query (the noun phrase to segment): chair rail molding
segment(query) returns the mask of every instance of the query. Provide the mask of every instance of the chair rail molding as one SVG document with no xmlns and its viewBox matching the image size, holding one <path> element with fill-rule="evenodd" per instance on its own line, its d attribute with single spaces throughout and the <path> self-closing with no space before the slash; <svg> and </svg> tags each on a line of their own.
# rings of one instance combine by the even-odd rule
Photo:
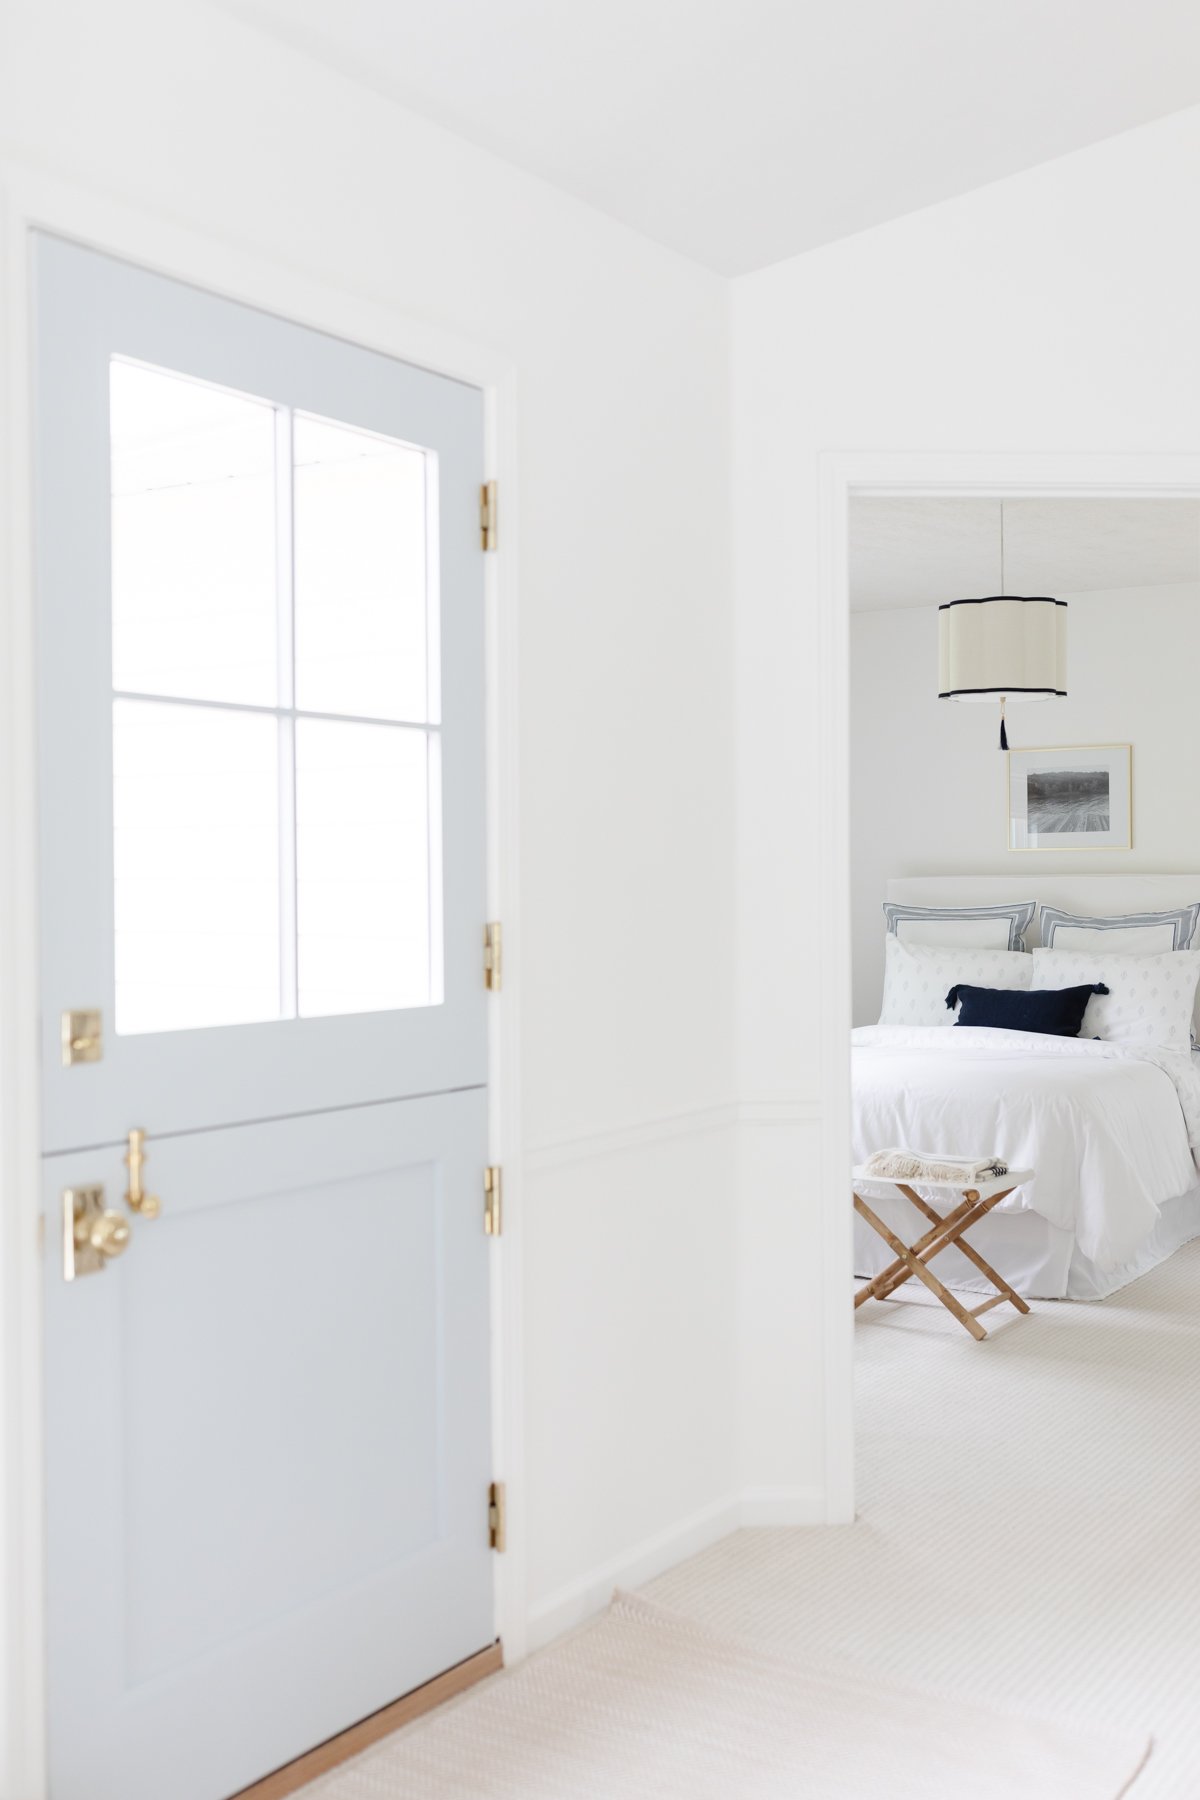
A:
<svg viewBox="0 0 1200 1800">
<path fill-rule="evenodd" d="M 819 1116 L 819 1100 L 772 1092 L 676 1109 L 614 1126 L 527 1145 L 523 1162 L 528 1176 L 608 1156 L 627 1153 L 653 1144 L 704 1133 L 726 1130 L 742 1125 L 791 1124 L 817 1120 Z"/>
</svg>

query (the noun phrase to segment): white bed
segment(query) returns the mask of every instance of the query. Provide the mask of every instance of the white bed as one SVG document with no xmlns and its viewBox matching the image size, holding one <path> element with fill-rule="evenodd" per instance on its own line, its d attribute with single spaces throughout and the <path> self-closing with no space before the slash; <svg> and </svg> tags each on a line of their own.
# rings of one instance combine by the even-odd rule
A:
<svg viewBox="0 0 1200 1800">
<path fill-rule="evenodd" d="M 1037 1177 L 1001 1204 L 972 1234 L 978 1249 L 1018 1290 L 1032 1297 L 1100 1298 L 1140 1275 L 1200 1233 L 1200 1185 L 1194 1148 L 1200 1144 L 1200 1058 L 1081 1039 L 1046 1038 L 1023 1032 L 875 1025 L 854 1032 L 854 1161 L 891 1145 L 965 1154 L 1001 1154 L 1014 1166 L 1034 1167 Z M 1027 898 L 1092 915 L 1165 909 L 1200 896 L 1200 876 L 1039 878 L 1034 870 L 1026 879 L 938 878 L 889 882 L 887 899 L 916 905 L 964 906 Z M 891 1257 L 879 1238 L 855 1216 L 855 1270 L 861 1277 L 877 1273 Z M 872 1205 L 908 1242 L 916 1215 L 903 1198 L 867 1188 Z M 981 1275 L 955 1250 L 938 1265 L 943 1279 L 972 1290 L 987 1287 Z"/>
</svg>

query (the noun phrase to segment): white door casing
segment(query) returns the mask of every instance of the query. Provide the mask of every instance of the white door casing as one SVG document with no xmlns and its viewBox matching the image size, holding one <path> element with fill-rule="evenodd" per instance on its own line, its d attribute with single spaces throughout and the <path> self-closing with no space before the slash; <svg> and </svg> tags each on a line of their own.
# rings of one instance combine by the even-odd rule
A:
<svg viewBox="0 0 1200 1800">
<path fill-rule="evenodd" d="M 487 1137 L 487 1054 L 480 949 L 484 905 L 483 610 L 476 504 L 482 469 L 482 410 L 478 391 L 47 238 L 37 251 L 37 506 L 41 826 L 49 1720 L 53 1800 L 134 1800 L 168 1791 L 181 1800 L 216 1800 L 491 1641 L 494 1620 L 485 1509 L 490 1460 L 488 1267 L 480 1190 Z M 114 355 L 419 447 L 436 459 L 435 543 L 440 569 L 444 999 L 436 1005 L 176 1030 L 115 1031 L 107 379 Z M 61 1192 L 97 1182 L 133 1230 L 125 1256 L 92 1277 L 62 1280 Z M 160 1218 L 133 1217 L 123 1206 L 125 1132 L 146 1128 L 146 1184 L 162 1197 Z M 103 1011 L 104 1057 L 65 1068 L 58 1015 L 83 1005 Z"/>
</svg>

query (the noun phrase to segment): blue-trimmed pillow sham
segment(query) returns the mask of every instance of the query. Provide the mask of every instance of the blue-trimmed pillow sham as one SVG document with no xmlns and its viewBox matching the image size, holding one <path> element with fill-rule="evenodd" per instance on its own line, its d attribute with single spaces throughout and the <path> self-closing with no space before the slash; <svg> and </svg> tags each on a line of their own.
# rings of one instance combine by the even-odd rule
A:
<svg viewBox="0 0 1200 1800">
<path fill-rule="evenodd" d="M 1192 904 L 1176 909 L 1109 915 L 1085 916 L 1046 906 L 1042 907 L 1040 922 L 1041 945 L 1045 948 L 1054 948 L 1054 939 L 1059 929 L 1077 929 L 1102 933 L 1160 928 L 1171 933 L 1171 942 L 1162 944 L 1162 950 L 1182 951 L 1192 947 L 1200 917 L 1200 900 Z M 1113 952 L 1119 953 L 1121 947 L 1115 942 L 1110 946 Z M 1106 947 L 1097 943 L 1097 952 Z"/>
<path fill-rule="evenodd" d="M 999 924 L 1007 923 L 1007 941 L 978 947 L 1023 952 L 1027 950 L 1026 935 L 1037 907 L 1037 901 L 954 907 L 923 906 L 888 902 L 883 903 L 887 933 L 902 937 L 899 927 L 906 922 L 919 922 L 937 925 L 979 920 L 995 920 Z M 931 944 L 935 941 L 922 935 L 920 943 Z M 958 945 L 950 939 L 943 947 L 952 948 Z"/>
</svg>

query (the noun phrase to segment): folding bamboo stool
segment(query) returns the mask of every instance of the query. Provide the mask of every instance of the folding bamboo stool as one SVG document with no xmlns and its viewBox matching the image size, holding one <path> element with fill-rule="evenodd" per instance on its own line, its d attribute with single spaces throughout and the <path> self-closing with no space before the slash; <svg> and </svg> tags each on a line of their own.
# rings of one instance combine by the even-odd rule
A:
<svg viewBox="0 0 1200 1800">
<path fill-rule="evenodd" d="M 1033 1170 L 1011 1170 L 1006 1176 L 968 1188 L 947 1182 L 921 1181 L 921 1188 L 957 1202 L 943 1215 L 905 1182 L 878 1177 L 858 1167 L 851 1172 L 855 1183 L 891 1189 L 904 1195 L 932 1225 L 914 1244 L 906 1244 L 884 1224 L 855 1188 L 853 1196 L 855 1209 L 888 1245 L 897 1259 L 856 1293 L 854 1303 L 856 1309 L 870 1298 L 884 1299 L 915 1275 L 979 1342 L 988 1334 L 979 1323 L 979 1315 L 1007 1300 L 1022 1314 L 1031 1309 L 966 1240 L 963 1235 L 1014 1189 L 1032 1178 Z M 991 1281 L 998 1292 L 975 1309 L 967 1309 L 927 1266 L 936 1256 L 953 1244 Z"/>
</svg>

